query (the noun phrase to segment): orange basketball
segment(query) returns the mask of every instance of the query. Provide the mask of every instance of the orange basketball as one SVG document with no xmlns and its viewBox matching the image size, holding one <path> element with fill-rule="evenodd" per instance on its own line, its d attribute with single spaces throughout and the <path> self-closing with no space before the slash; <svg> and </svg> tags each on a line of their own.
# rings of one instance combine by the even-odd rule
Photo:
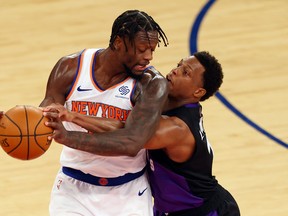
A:
<svg viewBox="0 0 288 216">
<path fill-rule="evenodd" d="M 44 122 L 48 120 L 47 118 L 43 116 L 43 113 L 41 109 L 36 107 L 24 105 L 18 105 L 5 112 L 3 116 L 0 120 L 0 143 L 5 152 L 12 157 L 23 160 L 29 160 L 34 159 L 44 154 L 50 146 L 51 142 L 47 137 L 53 133 L 52 128 L 45 126 Z"/>
</svg>

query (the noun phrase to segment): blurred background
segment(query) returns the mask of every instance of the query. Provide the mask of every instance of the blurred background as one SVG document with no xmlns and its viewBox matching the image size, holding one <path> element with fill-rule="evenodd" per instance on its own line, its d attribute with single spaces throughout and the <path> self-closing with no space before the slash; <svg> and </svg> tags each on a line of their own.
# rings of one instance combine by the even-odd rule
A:
<svg viewBox="0 0 288 216">
<path fill-rule="evenodd" d="M 234 107 L 253 122 L 280 140 L 284 146 L 260 132 L 237 116 L 220 100 L 215 97 L 203 103 L 205 129 L 214 150 L 214 174 L 220 183 L 234 195 L 244 216 L 269 215 L 286 216 L 288 211 L 288 156 L 287 147 L 288 137 L 287 133 L 288 123 L 288 60 L 288 0 L 245 0 L 239 1 L 219 0 L 215 1 L 202 20 L 195 43 L 199 50 L 206 50 L 217 57 L 223 66 L 225 78 L 220 92 Z M 85 48 L 98 47 L 107 48 L 114 19 L 124 11 L 130 9 L 144 10 L 158 22 L 168 37 L 170 45 L 166 47 L 162 44 L 155 52 L 152 64 L 165 75 L 182 58 L 190 55 L 190 34 L 195 21 L 201 11 L 208 1 L 201 0 L 155 1 L 148 0 L 144 1 L 114 0 L 99 1 L 91 0 L 12 0 L 0 2 L 1 21 L 0 48 L 0 110 L 6 111 L 16 105 L 31 105 L 38 106 L 44 97 L 47 79 L 53 67 L 62 56 L 76 52 Z M 48 151 L 42 157 L 29 161 L 23 161 L 12 158 L 0 148 L 0 215 L 14 216 L 49 215 L 48 208 L 50 193 L 55 176 L 59 168 L 59 160 L 61 145 L 53 143 Z"/>
</svg>

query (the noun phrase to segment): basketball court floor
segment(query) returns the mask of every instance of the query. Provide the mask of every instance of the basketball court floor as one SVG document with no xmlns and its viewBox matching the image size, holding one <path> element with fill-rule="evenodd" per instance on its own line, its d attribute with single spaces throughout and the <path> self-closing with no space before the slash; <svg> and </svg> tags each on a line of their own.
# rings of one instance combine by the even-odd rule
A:
<svg viewBox="0 0 288 216">
<path fill-rule="evenodd" d="M 169 47 L 159 46 L 154 55 L 153 65 L 165 75 L 182 58 L 197 50 L 206 50 L 217 57 L 222 64 L 225 77 L 222 87 L 215 97 L 203 102 L 205 130 L 215 152 L 214 165 L 214 173 L 220 183 L 232 193 L 239 205 L 243 216 L 288 216 L 288 137 L 287 133 L 288 123 L 288 52 L 288 0 L 246 0 L 238 1 L 220 0 L 216 1 L 190 0 L 169 1 L 165 0 L 151 1 L 107 0 L 103 1 L 87 0 L 11 0 L 0 2 L 1 21 L 0 48 L 0 110 L 7 110 L 16 105 L 31 105 L 38 106 L 44 96 L 47 80 L 52 67 L 62 56 L 91 47 L 107 47 L 110 35 L 112 23 L 117 16 L 127 9 L 139 9 L 148 12 L 161 26 L 168 37 L 170 43 Z M 12 158 L 0 149 L 0 215 L 11 216 L 49 216 L 48 207 L 52 185 L 59 166 L 59 160 L 61 145 L 53 142 L 49 150 L 42 157 L 29 161 L 23 161 Z"/>
</svg>

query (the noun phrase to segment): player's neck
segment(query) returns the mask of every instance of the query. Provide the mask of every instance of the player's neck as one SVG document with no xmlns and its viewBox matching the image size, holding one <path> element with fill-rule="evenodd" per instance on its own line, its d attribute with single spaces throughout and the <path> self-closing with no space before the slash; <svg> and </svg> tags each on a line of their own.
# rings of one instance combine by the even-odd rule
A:
<svg viewBox="0 0 288 216">
<path fill-rule="evenodd" d="M 117 58 L 110 49 L 111 48 L 107 48 L 99 53 L 94 63 L 94 76 L 101 88 L 106 89 L 125 80 L 128 76 L 122 64 L 120 64 Z"/>
</svg>

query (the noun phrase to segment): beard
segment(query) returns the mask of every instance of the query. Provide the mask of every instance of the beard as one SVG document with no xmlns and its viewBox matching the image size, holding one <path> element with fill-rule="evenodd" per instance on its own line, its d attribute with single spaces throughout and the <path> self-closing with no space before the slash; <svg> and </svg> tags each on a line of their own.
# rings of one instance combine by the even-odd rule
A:
<svg viewBox="0 0 288 216">
<path fill-rule="evenodd" d="M 130 77 L 135 78 L 133 79 L 140 80 L 141 79 L 144 73 L 144 72 L 139 75 L 133 73 L 131 69 L 125 64 L 123 64 L 124 67 L 127 75 Z"/>
</svg>

